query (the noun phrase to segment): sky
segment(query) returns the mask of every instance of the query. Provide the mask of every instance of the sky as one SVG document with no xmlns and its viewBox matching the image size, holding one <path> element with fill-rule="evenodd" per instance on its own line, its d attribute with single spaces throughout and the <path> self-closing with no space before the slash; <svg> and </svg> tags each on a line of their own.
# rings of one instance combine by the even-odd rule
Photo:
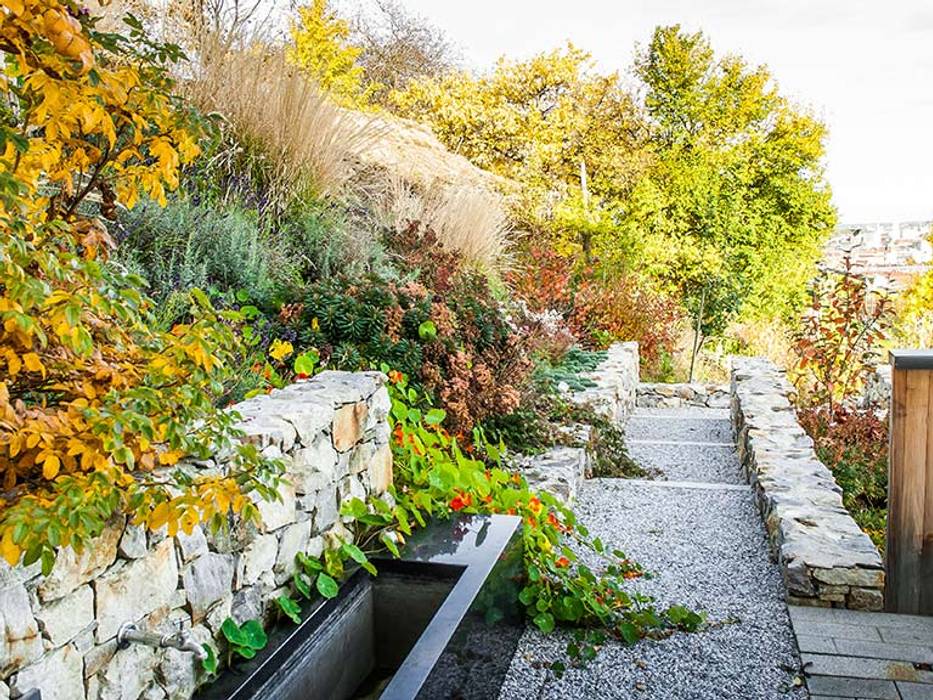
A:
<svg viewBox="0 0 933 700">
<path fill-rule="evenodd" d="M 469 68 L 489 68 L 498 56 L 526 57 L 564 44 L 568 40 L 592 53 L 602 69 L 627 71 L 631 67 L 636 43 L 646 45 L 656 25 L 678 23 L 689 31 L 704 30 L 718 53 L 737 53 L 753 64 L 767 63 L 783 94 L 812 110 L 830 126 L 825 169 L 842 223 L 899 222 L 933 219 L 933 0 L 545 0 L 401 0 L 405 7 L 439 25 L 459 47 Z"/>
</svg>

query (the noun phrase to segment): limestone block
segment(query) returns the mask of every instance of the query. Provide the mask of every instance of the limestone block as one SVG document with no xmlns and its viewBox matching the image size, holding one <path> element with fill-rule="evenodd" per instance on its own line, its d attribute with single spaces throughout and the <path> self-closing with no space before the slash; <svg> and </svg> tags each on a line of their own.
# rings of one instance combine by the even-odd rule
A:
<svg viewBox="0 0 933 700">
<path fill-rule="evenodd" d="M 230 616 L 240 625 L 248 620 L 261 618 L 263 614 L 262 592 L 260 586 L 251 586 L 239 590 L 233 597 L 231 607 Z"/>
<path fill-rule="evenodd" d="M 339 459 L 337 451 L 333 447 L 330 437 L 325 434 L 320 434 L 309 447 L 301 448 L 295 452 L 292 463 L 288 465 L 287 472 L 293 483 L 298 494 L 305 494 L 314 492 L 336 481 L 336 470 Z"/>
<path fill-rule="evenodd" d="M 145 557 L 117 567 L 94 581 L 98 624 L 96 638 L 100 642 L 113 637 L 124 622 L 137 620 L 162 606 L 168 606 L 178 582 L 178 571 L 173 540 L 167 538 Z"/>
<path fill-rule="evenodd" d="M 43 654 L 43 645 L 38 625 L 31 611 L 28 593 L 22 583 L 10 583 L 0 590 L 0 675 L 4 676 L 38 659 Z"/>
<path fill-rule="evenodd" d="M 343 406 L 336 410 L 332 425 L 332 438 L 334 448 L 339 452 L 346 452 L 359 442 L 363 438 L 368 411 L 368 405 L 363 401 Z"/>
<path fill-rule="evenodd" d="M 112 658 L 96 676 L 99 685 L 98 700 L 137 700 L 153 680 L 158 658 L 156 649 L 140 644 L 133 644 L 125 649 L 116 651 Z"/>
<path fill-rule="evenodd" d="M 256 537 L 243 552 L 238 562 L 237 588 L 250 585 L 256 583 L 264 573 L 273 571 L 278 553 L 278 538 L 273 533 Z"/>
<path fill-rule="evenodd" d="M 89 677 L 98 673 L 113 657 L 117 650 L 116 638 L 113 638 L 101 644 L 93 647 L 84 654 L 84 673 L 85 677 Z"/>
<path fill-rule="evenodd" d="M 123 523 L 118 526 L 107 527 L 99 536 L 88 543 L 79 555 L 70 547 L 63 547 L 57 551 L 54 565 L 49 575 L 39 584 L 38 591 L 40 599 L 45 602 L 51 601 L 64 596 L 101 574 L 114 563 L 117 553 L 117 547 L 122 535 Z"/>
<path fill-rule="evenodd" d="M 260 531 L 267 533 L 277 530 L 296 521 L 296 488 L 290 479 L 286 478 L 281 481 L 278 490 L 278 500 L 267 500 L 258 495 L 253 495 L 253 500 L 259 512 L 260 520 Z"/>
<path fill-rule="evenodd" d="M 278 552 L 274 566 L 275 580 L 277 584 L 283 583 L 290 578 L 295 569 L 295 558 L 298 553 L 306 551 L 311 533 L 311 521 L 307 520 L 285 527 L 280 535 Z"/>
<path fill-rule="evenodd" d="M 386 491 L 393 481 L 393 458 L 391 447 L 387 444 L 383 444 L 377 448 L 369 463 L 368 472 L 370 488 L 374 495 L 380 495 Z"/>
<path fill-rule="evenodd" d="M 815 579 L 826 584 L 841 586 L 854 586 L 870 588 L 883 589 L 884 585 L 884 571 L 879 569 L 844 568 L 823 569 L 815 568 L 812 572 Z"/>
<path fill-rule="evenodd" d="M 204 619 L 212 607 L 224 598 L 229 596 L 232 589 L 235 566 L 235 559 L 232 554 L 208 553 L 197 559 L 185 568 L 183 575 L 183 581 L 192 618 L 195 624 Z"/>
<path fill-rule="evenodd" d="M 12 695 L 19 696 L 30 690 L 36 689 L 40 691 L 42 700 L 84 700 L 84 685 L 82 657 L 69 645 L 49 652 L 35 663 L 23 669 L 12 678 L 10 684 Z"/>
<path fill-rule="evenodd" d="M 67 596 L 45 606 L 36 612 L 36 617 L 44 634 L 51 642 L 54 647 L 59 647 L 70 641 L 93 622 L 94 616 L 94 595 L 90 585 L 85 584 Z"/>
<path fill-rule="evenodd" d="M 880 611 L 884 609 L 884 603 L 883 594 L 881 590 L 870 588 L 852 588 L 847 599 L 847 607 L 855 610 Z"/>
<path fill-rule="evenodd" d="M 180 558 L 182 563 L 187 563 L 192 561 L 208 551 L 208 543 L 202 527 L 199 525 L 193 528 L 190 535 L 180 531 L 176 536 L 176 541 Z"/>
<path fill-rule="evenodd" d="M 137 559 L 145 556 L 147 549 L 147 545 L 146 532 L 144 526 L 127 524 L 119 543 L 118 551 L 121 556 L 130 559 Z"/>
<path fill-rule="evenodd" d="M 169 649 L 163 652 L 156 670 L 156 678 L 160 686 L 150 686 L 159 690 L 163 697 L 167 697 L 171 700 L 189 700 L 196 690 L 198 662 L 192 653 L 180 651 L 175 649 Z"/>
<path fill-rule="evenodd" d="M 336 486 L 332 485 L 323 489 L 314 495 L 314 503 L 313 532 L 318 533 L 323 532 L 332 526 L 337 520 L 339 512 Z"/>
<path fill-rule="evenodd" d="M 259 416 L 246 418 L 236 426 L 243 432 L 245 441 L 256 444 L 261 449 L 273 444 L 284 452 L 290 451 L 297 440 L 297 431 L 291 423 L 280 417 L 269 414 L 263 414 Z"/>
</svg>

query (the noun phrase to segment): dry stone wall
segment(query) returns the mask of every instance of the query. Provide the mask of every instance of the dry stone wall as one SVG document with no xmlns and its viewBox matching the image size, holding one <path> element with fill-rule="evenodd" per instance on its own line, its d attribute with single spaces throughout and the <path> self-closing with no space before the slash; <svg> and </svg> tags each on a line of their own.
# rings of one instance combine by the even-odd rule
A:
<svg viewBox="0 0 933 700">
<path fill-rule="evenodd" d="M 591 372 L 583 373 L 583 377 L 593 382 L 595 386 L 568 394 L 569 400 L 581 404 L 587 403 L 616 423 L 623 425 L 635 407 L 636 388 L 639 380 L 639 359 L 637 342 L 614 343 L 608 350 L 606 359 Z M 590 438 L 590 425 L 577 425 L 568 429 L 569 445 L 553 447 L 542 454 L 520 458 L 516 465 L 522 471 L 531 488 L 550 492 L 566 503 L 574 502 L 580 485 L 590 469 L 590 462 L 587 450 Z"/>
<path fill-rule="evenodd" d="M 340 503 L 350 498 L 383 494 L 393 478 L 387 418 L 391 403 L 381 373 L 324 372 L 316 377 L 236 405 L 247 439 L 259 445 L 267 456 L 285 460 L 286 474 L 280 502 L 258 502 L 260 524 L 235 522 L 227 533 L 215 534 L 197 526 L 190 535 L 167 536 L 165 531 L 149 532 L 118 519 L 79 555 L 69 548 L 59 549 L 51 574 L 42 576 L 38 564 L 27 567 L 0 565 L 0 699 L 19 697 L 35 687 L 45 700 L 134 700 L 187 699 L 193 694 L 197 682 L 196 661 L 191 653 L 134 645 L 118 651 L 115 637 L 120 626 L 129 620 L 147 631 L 173 632 L 181 625 L 201 643 L 214 643 L 223 620 L 231 615 L 238 623 L 265 615 L 293 572 L 296 553 L 321 554 L 327 540 L 345 534 L 339 511 Z M 223 468 L 223 456 L 189 467 L 196 469 Z"/>
<path fill-rule="evenodd" d="M 648 408 L 676 408 L 685 407 L 730 408 L 731 402 L 730 385 L 690 383 L 642 383 L 637 386 L 637 406 Z"/>
<path fill-rule="evenodd" d="M 782 371 L 763 358 L 734 358 L 732 373 L 732 411 L 739 455 L 745 475 L 755 492 L 775 556 L 781 567 L 790 603 L 816 606 L 879 610 L 883 607 L 884 572 L 881 557 L 870 539 L 858 526 L 843 505 L 841 492 L 830 471 L 816 456 L 812 440 L 798 424 L 791 400 L 793 390 Z"/>
</svg>

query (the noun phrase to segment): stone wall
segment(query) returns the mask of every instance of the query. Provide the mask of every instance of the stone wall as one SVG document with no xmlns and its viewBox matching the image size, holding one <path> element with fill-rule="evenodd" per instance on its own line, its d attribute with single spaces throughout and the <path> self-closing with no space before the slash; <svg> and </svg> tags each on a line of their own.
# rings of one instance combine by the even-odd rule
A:
<svg viewBox="0 0 933 700">
<path fill-rule="evenodd" d="M 79 555 L 69 548 L 59 549 L 51 574 L 42 576 L 38 565 L 0 568 L 0 699 L 15 698 L 36 687 L 44 700 L 153 700 L 191 697 L 196 684 L 196 661 L 191 653 L 135 645 L 117 651 L 115 638 L 119 627 L 128 620 L 149 631 L 171 632 L 181 625 L 202 643 L 218 637 L 221 623 L 228 615 L 240 622 L 265 615 L 293 572 L 296 552 L 321 553 L 327 540 L 344 533 L 338 512 L 341 500 L 385 492 L 393 476 L 387 419 L 390 403 L 382 374 L 325 372 L 316 377 L 235 406 L 244 419 L 241 428 L 269 457 L 282 457 L 287 465 L 280 502 L 259 502 L 260 525 L 235 522 L 226 534 L 215 535 L 197 526 L 191 535 L 167 536 L 164 530 L 151 533 L 118 520 Z M 213 461 L 191 468 L 223 468 L 222 456 Z"/>
<path fill-rule="evenodd" d="M 812 441 L 798 424 L 791 400 L 793 391 L 783 372 L 763 358 L 734 358 L 732 373 L 732 410 L 739 456 L 745 475 L 755 492 L 774 554 L 781 567 L 790 603 L 816 606 L 879 610 L 883 607 L 884 572 L 881 557 L 868 536 L 862 532 L 842 503 L 841 492 L 830 471 L 816 456 Z"/>
<path fill-rule="evenodd" d="M 595 386 L 573 393 L 569 398 L 576 403 L 589 403 L 609 418 L 623 425 L 636 406 L 636 391 L 639 381 L 639 356 L 638 343 L 634 341 L 615 343 L 608 348 L 606 358 L 594 371 L 583 373 L 583 377 L 593 382 Z"/>
<path fill-rule="evenodd" d="M 582 374 L 596 386 L 567 394 L 568 399 L 579 404 L 588 403 L 615 422 L 623 426 L 635 406 L 635 393 L 639 378 L 638 342 L 614 343 L 607 351 L 607 358 L 592 371 Z M 591 426 L 579 424 L 567 428 L 567 445 L 556 446 L 541 454 L 530 456 L 520 456 L 514 465 L 522 471 L 530 486 L 534 489 L 548 491 L 565 503 L 574 502 L 580 485 L 589 472 L 590 462 L 588 451 L 591 432 Z"/>
<path fill-rule="evenodd" d="M 637 406 L 648 408 L 669 408 L 690 407 L 729 408 L 731 404 L 730 389 L 728 385 L 689 383 L 642 383 L 637 386 Z"/>
</svg>

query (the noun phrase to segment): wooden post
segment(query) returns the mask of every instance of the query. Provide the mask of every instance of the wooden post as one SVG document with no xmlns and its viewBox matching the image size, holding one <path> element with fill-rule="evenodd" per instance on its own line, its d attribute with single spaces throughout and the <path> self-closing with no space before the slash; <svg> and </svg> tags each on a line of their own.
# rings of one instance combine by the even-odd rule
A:
<svg viewBox="0 0 933 700">
<path fill-rule="evenodd" d="M 892 397 L 890 411 L 889 487 L 886 558 L 886 607 L 890 612 L 933 615 L 933 350 L 900 350 L 891 352 L 892 376 Z"/>
</svg>

